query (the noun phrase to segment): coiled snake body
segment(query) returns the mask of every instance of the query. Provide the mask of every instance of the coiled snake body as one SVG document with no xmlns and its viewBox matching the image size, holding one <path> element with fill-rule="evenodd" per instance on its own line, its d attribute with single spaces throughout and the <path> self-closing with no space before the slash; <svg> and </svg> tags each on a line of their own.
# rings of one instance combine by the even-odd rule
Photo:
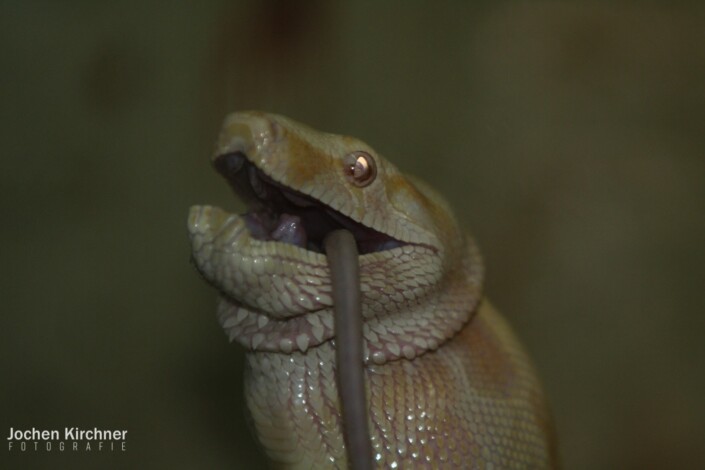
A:
<svg viewBox="0 0 705 470">
<path fill-rule="evenodd" d="M 326 234 L 341 227 L 354 235 L 358 248 L 363 327 L 363 354 L 369 429 L 374 462 L 380 468 L 555 468 L 551 423 L 534 369 L 506 322 L 482 295 L 483 264 L 474 241 L 463 234 L 443 199 L 421 181 L 404 175 L 365 143 L 355 138 L 319 132 L 281 116 L 249 111 L 228 116 L 216 146 L 214 165 L 248 206 L 246 215 L 234 215 L 212 206 L 192 206 L 188 223 L 195 264 L 204 277 L 221 292 L 217 316 L 230 338 L 248 349 L 245 386 L 247 404 L 257 437 L 274 466 L 286 468 L 346 468 L 348 464 L 342 430 L 336 373 L 331 276 L 323 245 Z"/>
</svg>

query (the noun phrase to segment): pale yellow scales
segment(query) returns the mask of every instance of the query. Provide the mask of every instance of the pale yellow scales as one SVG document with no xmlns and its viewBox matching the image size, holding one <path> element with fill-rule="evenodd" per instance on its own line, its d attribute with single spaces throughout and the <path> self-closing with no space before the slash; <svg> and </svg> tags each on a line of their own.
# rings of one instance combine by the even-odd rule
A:
<svg viewBox="0 0 705 470">
<path fill-rule="evenodd" d="M 192 206 L 188 222 L 195 264 L 204 277 L 221 292 L 217 314 L 230 339 L 247 348 L 246 398 L 256 435 L 275 468 L 347 468 L 347 461 L 342 433 L 335 377 L 335 356 L 330 274 L 320 241 L 329 229 L 344 227 L 354 233 L 361 251 L 360 260 L 366 386 L 373 457 L 380 468 L 556 468 L 551 421 L 532 364 L 505 321 L 482 295 L 483 265 L 474 241 L 462 233 L 442 197 L 419 180 L 405 176 L 364 142 L 351 137 L 320 132 L 281 116 L 249 111 L 228 115 L 218 141 L 214 164 L 251 208 L 247 216 L 238 216 L 210 206 Z M 374 171 L 359 176 L 350 164 L 359 158 Z"/>
</svg>

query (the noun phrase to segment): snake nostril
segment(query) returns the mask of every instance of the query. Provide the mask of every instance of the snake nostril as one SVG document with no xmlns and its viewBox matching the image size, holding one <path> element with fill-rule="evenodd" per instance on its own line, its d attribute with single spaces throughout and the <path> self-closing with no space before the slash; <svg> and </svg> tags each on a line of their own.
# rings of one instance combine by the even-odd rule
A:
<svg viewBox="0 0 705 470">
<path fill-rule="evenodd" d="M 223 154 L 216 157 L 213 164 L 219 173 L 226 177 L 230 177 L 236 174 L 243 166 L 247 158 L 243 152 L 239 151 L 232 152 Z"/>
</svg>

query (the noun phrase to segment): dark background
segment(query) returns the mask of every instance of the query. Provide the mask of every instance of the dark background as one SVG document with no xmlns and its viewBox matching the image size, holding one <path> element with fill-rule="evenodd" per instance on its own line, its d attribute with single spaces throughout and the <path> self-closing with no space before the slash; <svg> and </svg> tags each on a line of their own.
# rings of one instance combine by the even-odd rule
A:
<svg viewBox="0 0 705 470">
<path fill-rule="evenodd" d="M 212 468 L 263 463 L 243 422 L 242 350 L 228 343 L 214 317 L 215 295 L 190 266 L 185 220 L 190 204 L 213 203 L 236 209 L 228 188 L 207 163 L 222 118 L 228 111 L 255 108 L 284 114 L 320 129 L 360 136 L 405 171 L 419 175 L 445 194 L 483 249 L 488 267 L 487 293 L 511 321 L 535 359 L 553 406 L 565 469 L 705 468 L 705 341 L 705 248 L 705 9 L 702 2 L 284 2 L 151 2 L 3 1 L 0 5 L 0 140 L 3 161 L 0 173 L 0 431 L 5 439 L 10 427 L 49 429 L 71 426 L 128 429 L 127 453 L 0 452 L 14 466 L 86 466 Z"/>
</svg>

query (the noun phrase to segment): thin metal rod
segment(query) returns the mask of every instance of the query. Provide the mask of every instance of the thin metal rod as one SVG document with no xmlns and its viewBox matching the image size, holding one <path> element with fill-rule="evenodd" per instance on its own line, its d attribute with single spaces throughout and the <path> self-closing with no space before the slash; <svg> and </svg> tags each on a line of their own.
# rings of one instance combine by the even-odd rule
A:
<svg viewBox="0 0 705 470">
<path fill-rule="evenodd" d="M 358 252 L 354 236 L 348 230 L 336 230 L 327 235 L 324 241 L 324 245 L 331 274 L 335 315 L 336 371 L 341 408 L 344 439 L 350 468 L 354 470 L 369 470 L 373 469 L 372 449 L 368 424 L 368 416 L 369 412 L 366 401 L 364 377 L 362 330 L 362 320 Z"/>
</svg>

